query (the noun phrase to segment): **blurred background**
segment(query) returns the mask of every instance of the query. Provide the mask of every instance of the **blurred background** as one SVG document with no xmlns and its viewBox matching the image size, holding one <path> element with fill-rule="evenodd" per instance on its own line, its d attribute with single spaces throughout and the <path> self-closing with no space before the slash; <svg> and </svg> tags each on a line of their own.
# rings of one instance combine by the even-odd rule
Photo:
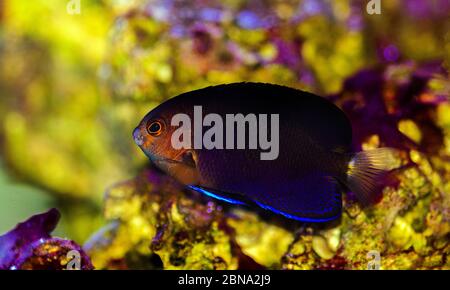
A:
<svg viewBox="0 0 450 290">
<path fill-rule="evenodd" d="M 345 80 L 364 69 L 397 65 L 396 73 L 417 64 L 432 63 L 440 66 L 443 73 L 433 78 L 428 84 L 438 96 L 449 97 L 448 71 L 450 64 L 450 4 L 448 0 L 394 0 L 381 2 L 381 14 L 370 15 L 365 8 L 369 1 L 331 0 L 266 1 L 262 0 L 188 0 L 146 0 L 42 0 L 24 1 L 0 0 L 0 234 L 10 229 L 18 222 L 37 212 L 56 206 L 63 214 L 56 233 L 82 243 L 104 223 L 102 216 L 102 200 L 105 190 L 112 185 L 135 176 L 148 161 L 133 142 L 130 134 L 144 114 L 162 101 L 179 93 L 213 84 L 243 81 L 256 81 L 282 84 L 314 92 L 321 95 L 332 95 L 341 91 Z M 441 112 L 449 112 L 447 104 L 443 103 Z"/>
</svg>

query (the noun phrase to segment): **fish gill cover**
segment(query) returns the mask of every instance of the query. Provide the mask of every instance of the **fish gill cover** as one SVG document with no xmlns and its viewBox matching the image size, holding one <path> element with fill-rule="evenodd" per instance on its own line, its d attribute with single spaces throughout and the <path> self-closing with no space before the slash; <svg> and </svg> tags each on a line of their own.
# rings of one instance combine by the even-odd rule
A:
<svg viewBox="0 0 450 290">
<path fill-rule="evenodd" d="M 450 64 L 449 1 L 383 1 L 381 15 L 368 15 L 365 1 L 143 1 L 82 1 L 80 14 L 67 13 L 65 1 L 37 0 L 32 2 L 2 1 L 0 7 L 0 60 L 0 144 L 2 164 L 0 179 L 0 231 L 8 233 L 0 238 L 0 267 L 11 269 L 66 269 L 68 251 L 78 250 L 84 268 L 113 269 L 367 269 L 374 256 L 380 255 L 380 269 L 450 269 L 450 117 L 448 72 Z M 322 95 L 337 104 L 349 117 L 353 128 L 353 147 L 357 151 L 387 146 L 399 149 L 398 166 L 383 189 L 382 198 L 370 207 L 363 208 L 351 193 L 343 194 L 343 213 L 339 221 L 318 225 L 303 224 L 278 217 L 270 213 L 227 204 L 187 190 L 149 164 L 130 136 L 135 125 L 148 110 L 175 95 L 211 85 L 242 81 L 254 81 L 281 84 Z M 14 228 L 16 222 L 55 206 L 61 211 L 62 219 L 54 235 L 67 236 L 78 242 L 50 236 L 58 221 L 55 209 L 33 217 Z"/>
</svg>

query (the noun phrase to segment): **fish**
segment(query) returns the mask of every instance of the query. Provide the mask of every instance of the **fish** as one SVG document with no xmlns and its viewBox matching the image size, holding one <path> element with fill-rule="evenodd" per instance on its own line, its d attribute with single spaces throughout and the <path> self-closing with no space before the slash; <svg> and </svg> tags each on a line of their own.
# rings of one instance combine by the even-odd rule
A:
<svg viewBox="0 0 450 290">
<path fill-rule="evenodd" d="M 231 204 L 258 207 L 294 220 L 305 222 L 327 222 L 340 218 L 342 210 L 342 192 L 352 191 L 362 204 L 371 204 L 379 192 L 379 185 L 384 177 L 394 166 L 394 148 L 379 148 L 358 152 L 352 152 L 352 125 L 343 111 L 333 103 L 322 97 L 305 91 L 275 84 L 243 82 L 212 86 L 187 92 L 171 98 L 157 106 L 144 116 L 132 134 L 135 142 L 155 166 L 174 178 L 191 190 Z"/>
</svg>

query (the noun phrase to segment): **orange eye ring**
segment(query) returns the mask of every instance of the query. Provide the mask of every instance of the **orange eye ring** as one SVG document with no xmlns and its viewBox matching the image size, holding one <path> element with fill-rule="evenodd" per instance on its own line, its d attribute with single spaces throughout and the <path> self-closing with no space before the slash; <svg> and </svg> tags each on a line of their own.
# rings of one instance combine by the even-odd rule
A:
<svg viewBox="0 0 450 290">
<path fill-rule="evenodd" d="M 150 135 L 155 136 L 155 137 L 160 135 L 162 133 L 163 127 L 163 123 L 160 121 L 151 121 L 153 122 L 149 122 L 147 126 L 147 131 Z"/>
</svg>

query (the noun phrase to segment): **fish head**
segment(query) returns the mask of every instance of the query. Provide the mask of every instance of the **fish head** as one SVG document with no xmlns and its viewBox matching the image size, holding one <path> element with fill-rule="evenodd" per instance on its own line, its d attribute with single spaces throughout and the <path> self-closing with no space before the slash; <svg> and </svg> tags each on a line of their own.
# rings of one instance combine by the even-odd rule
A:
<svg viewBox="0 0 450 290">
<path fill-rule="evenodd" d="M 170 110 L 163 110 L 159 107 L 148 113 L 134 130 L 132 135 L 135 142 L 141 149 L 154 165 L 166 173 L 174 177 L 183 184 L 195 184 L 198 180 L 198 175 L 195 162 L 193 160 L 193 151 L 183 148 L 174 148 L 172 141 L 172 134 L 177 128 L 171 125 L 171 121 L 173 114 Z"/>
</svg>

